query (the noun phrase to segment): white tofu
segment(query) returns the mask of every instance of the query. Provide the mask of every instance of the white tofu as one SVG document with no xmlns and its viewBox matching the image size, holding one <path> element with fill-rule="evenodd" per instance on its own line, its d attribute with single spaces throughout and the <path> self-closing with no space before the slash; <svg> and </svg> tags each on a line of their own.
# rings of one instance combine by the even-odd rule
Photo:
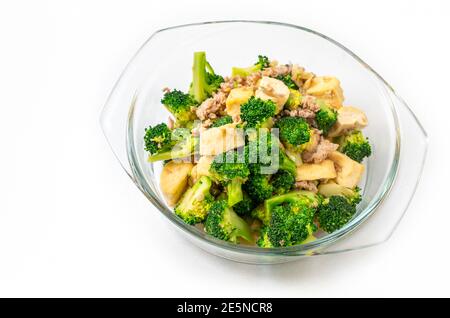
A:
<svg viewBox="0 0 450 318">
<path fill-rule="evenodd" d="M 255 93 L 255 96 L 263 100 L 272 100 L 276 105 L 276 113 L 280 112 L 288 99 L 290 94 L 289 88 L 280 80 L 271 77 L 263 76 L 259 82 L 258 87 Z"/>
<path fill-rule="evenodd" d="M 236 129 L 236 124 L 232 123 L 219 127 L 214 127 L 206 130 L 200 133 L 200 147 L 199 152 L 201 156 L 213 156 L 227 151 L 233 149 L 243 146 L 245 144 L 244 133 L 243 129 Z"/>
<path fill-rule="evenodd" d="M 336 172 L 335 167 L 333 161 L 327 159 L 317 164 L 302 164 L 298 166 L 297 165 L 296 181 L 310 181 L 322 179 L 332 179 L 336 177 Z"/>
<path fill-rule="evenodd" d="M 337 112 L 337 120 L 333 127 L 329 130 L 328 137 L 334 137 L 342 135 L 351 130 L 359 130 L 367 126 L 368 122 L 367 117 L 363 111 L 357 108 L 350 106 L 345 106 L 340 108 Z"/>
<path fill-rule="evenodd" d="M 328 157 L 330 159 L 338 166 L 336 179 L 336 183 L 345 187 L 350 188 L 354 188 L 359 182 L 363 174 L 365 167 L 361 164 L 353 160 L 344 154 L 335 150 L 334 152 L 330 153 Z"/>
<path fill-rule="evenodd" d="M 185 190 L 187 186 L 188 182 L 188 177 L 194 164 L 188 163 L 171 161 L 164 165 L 164 166 L 160 176 L 160 187 L 163 194 L 169 206 L 175 206 L 178 201 Z"/>
</svg>

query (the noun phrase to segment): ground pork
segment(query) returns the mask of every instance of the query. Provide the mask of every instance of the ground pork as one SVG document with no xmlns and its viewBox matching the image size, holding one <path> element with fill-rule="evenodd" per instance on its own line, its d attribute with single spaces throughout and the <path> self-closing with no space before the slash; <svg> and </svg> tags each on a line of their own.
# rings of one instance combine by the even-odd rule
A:
<svg viewBox="0 0 450 318">
<path fill-rule="evenodd" d="M 320 142 L 318 144 L 316 148 L 311 151 L 306 151 L 302 153 L 302 158 L 304 162 L 309 163 L 319 163 L 326 159 L 330 153 L 336 150 L 339 146 L 339 145 L 332 143 L 321 136 L 320 138 Z"/>
<path fill-rule="evenodd" d="M 320 110 L 320 106 L 319 106 L 315 97 L 310 95 L 306 95 L 302 97 L 302 108 L 305 109 L 315 112 L 319 111 Z"/>
<path fill-rule="evenodd" d="M 312 80 L 315 76 L 314 73 L 308 72 L 306 72 L 304 68 L 296 64 L 293 64 L 291 68 L 291 77 L 298 87 L 299 87 L 304 90 L 305 90 L 309 87 Z"/>
<path fill-rule="evenodd" d="M 224 111 L 225 107 L 226 97 L 227 97 L 225 93 L 221 91 L 216 92 L 211 98 L 206 99 L 196 110 L 196 115 L 200 120 L 213 119 L 217 118 L 220 113 Z"/>
<path fill-rule="evenodd" d="M 295 184 L 295 188 L 298 189 L 302 189 L 316 193 L 318 192 L 318 190 L 316 184 L 312 181 L 297 181 Z"/>
<path fill-rule="evenodd" d="M 284 114 L 291 117 L 301 117 L 307 119 L 311 118 L 315 118 L 315 112 L 312 111 L 308 109 L 296 108 L 298 109 L 290 110 L 284 110 Z"/>
<path fill-rule="evenodd" d="M 270 65 L 270 67 L 266 68 L 261 72 L 263 76 L 275 77 L 279 76 L 283 76 L 288 74 L 291 73 L 292 68 L 292 64 L 283 64 L 279 65 L 277 61 L 272 61 Z"/>
</svg>

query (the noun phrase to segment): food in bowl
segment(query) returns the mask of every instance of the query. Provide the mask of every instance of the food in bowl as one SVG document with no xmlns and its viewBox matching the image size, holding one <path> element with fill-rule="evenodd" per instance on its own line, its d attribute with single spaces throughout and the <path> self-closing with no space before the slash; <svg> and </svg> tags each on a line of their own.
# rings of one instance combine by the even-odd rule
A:
<svg viewBox="0 0 450 318">
<path fill-rule="evenodd" d="M 195 52 L 192 70 L 192 80 L 187 91 L 165 88 L 161 103 L 170 113 L 169 122 L 147 127 L 144 137 L 145 150 L 149 152 L 148 162 L 164 161 L 159 186 L 168 205 L 174 207 L 175 214 L 188 224 L 202 226 L 208 234 L 218 239 L 234 243 L 253 244 L 263 248 L 291 246 L 313 241 L 318 231 L 331 233 L 341 228 L 351 220 L 361 199 L 358 184 L 364 172 L 363 159 L 371 155 L 371 146 L 361 130 L 369 123 L 364 111 L 355 107 L 343 105 L 344 95 L 338 79 L 331 76 L 317 76 L 296 64 L 281 64 L 264 56 L 258 56 L 256 63 L 248 67 L 232 67 L 231 76 L 225 78 L 215 73 L 204 52 Z"/>
</svg>

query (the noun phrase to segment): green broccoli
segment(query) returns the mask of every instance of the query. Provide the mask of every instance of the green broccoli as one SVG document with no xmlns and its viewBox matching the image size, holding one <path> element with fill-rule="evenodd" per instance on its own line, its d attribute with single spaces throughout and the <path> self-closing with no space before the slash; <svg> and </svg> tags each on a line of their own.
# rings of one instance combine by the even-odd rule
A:
<svg viewBox="0 0 450 318">
<path fill-rule="evenodd" d="M 255 203 L 250 197 L 247 193 L 243 192 L 243 200 L 239 202 L 233 206 L 233 209 L 238 215 L 242 216 L 246 215 L 250 215 L 252 210 L 255 208 Z"/>
<path fill-rule="evenodd" d="M 198 137 L 193 137 L 189 129 L 185 128 L 177 128 L 172 131 L 171 136 L 171 143 L 166 145 L 155 153 L 151 154 L 148 158 L 148 162 L 153 162 L 174 159 L 184 158 L 189 156 L 193 154 L 196 148 L 198 141 Z"/>
<path fill-rule="evenodd" d="M 195 112 L 194 114 L 193 109 L 198 105 L 193 96 L 184 93 L 175 89 L 165 93 L 162 99 L 161 98 L 161 103 L 166 107 L 168 111 L 172 113 L 176 120 L 176 124 L 181 127 L 190 121 L 194 120 L 196 117 Z"/>
<path fill-rule="evenodd" d="M 284 150 L 280 147 L 280 143 L 276 136 L 269 132 L 263 133 L 265 130 L 261 130 L 252 138 L 251 138 L 245 148 L 246 160 L 249 164 L 250 172 L 255 175 L 262 173 L 264 167 L 264 174 L 274 174 L 278 170 L 285 170 L 291 172 L 295 177 L 296 173 L 296 165 L 287 155 Z M 278 156 L 277 156 L 271 152 L 275 151 L 278 150 Z"/>
<path fill-rule="evenodd" d="M 242 121 L 246 123 L 246 128 L 271 128 L 273 121 L 272 117 L 275 115 L 276 106 L 274 102 L 270 100 L 265 101 L 259 98 L 252 96 L 247 102 L 241 105 L 241 114 L 240 114 Z"/>
<path fill-rule="evenodd" d="M 304 146 L 301 146 L 305 144 L 310 140 L 311 134 L 311 130 L 307 122 L 303 118 L 297 117 L 283 117 L 276 122 L 274 127 L 279 129 L 279 135 L 281 142 L 285 145 L 287 149 L 291 151 L 295 151 L 299 152 L 303 150 Z"/>
<path fill-rule="evenodd" d="M 337 138 L 337 142 L 341 145 L 339 146 L 338 150 L 345 154 L 352 159 L 358 162 L 362 162 L 365 157 L 369 157 L 371 154 L 371 147 L 369 143 L 367 138 L 365 138 L 361 131 L 354 131 L 348 135 L 342 136 Z"/>
<path fill-rule="evenodd" d="M 318 190 L 319 194 L 325 197 L 338 196 L 338 195 L 346 197 L 351 204 L 356 206 L 362 199 L 359 186 L 352 189 L 348 188 L 333 182 L 323 184 L 319 185 Z"/>
<path fill-rule="evenodd" d="M 335 195 L 328 198 L 324 199 L 318 210 L 318 221 L 321 229 L 329 233 L 331 233 L 343 227 L 353 216 L 356 212 L 356 206 L 349 201 L 345 196 Z"/>
<path fill-rule="evenodd" d="M 228 205 L 231 207 L 243 199 L 242 185 L 247 179 L 250 173 L 248 165 L 244 160 L 240 160 L 238 150 L 230 150 L 230 151 L 217 155 L 211 164 L 209 170 L 213 179 L 226 186 L 228 197 Z"/>
<path fill-rule="evenodd" d="M 248 194 L 256 203 L 260 203 L 269 198 L 273 195 L 274 189 L 270 182 L 270 175 L 256 174 L 252 174 L 251 176 L 243 186 L 244 189 Z"/>
<path fill-rule="evenodd" d="M 293 80 L 290 74 L 285 74 L 287 75 L 280 75 L 276 77 L 278 79 L 282 81 L 287 87 L 291 89 L 298 90 L 298 86 L 296 84 Z"/>
<path fill-rule="evenodd" d="M 297 109 L 301 104 L 302 102 L 302 97 L 301 93 L 297 90 L 291 89 L 289 89 L 290 93 L 287 101 L 284 107 L 291 110 Z"/>
<path fill-rule="evenodd" d="M 205 219 L 209 211 L 214 200 L 213 196 L 210 194 L 210 190 L 212 183 L 209 177 L 203 176 L 190 188 L 185 192 L 175 208 L 175 212 L 185 223 L 189 224 L 193 224 L 201 222 Z"/>
<path fill-rule="evenodd" d="M 266 56 L 258 55 L 258 61 L 252 66 L 243 68 L 237 67 L 233 67 L 232 70 L 232 76 L 240 76 L 245 77 L 251 74 L 260 70 L 262 70 L 269 67 L 270 66 L 270 62 L 268 58 Z"/>
<path fill-rule="evenodd" d="M 275 194 L 279 195 L 287 193 L 294 187 L 295 183 L 295 176 L 290 172 L 286 170 L 279 170 L 277 173 L 272 176 L 271 180 L 271 184 L 273 188 Z"/>
<path fill-rule="evenodd" d="M 273 197 L 265 201 L 264 210 L 264 214 L 261 207 L 251 214 L 260 218 L 264 225 L 261 231 L 260 236 L 257 242 L 258 246 L 266 248 L 275 247 L 290 246 L 300 244 L 313 234 L 317 228 L 313 222 L 316 210 L 319 203 L 319 199 L 313 193 L 305 191 L 296 191 L 279 196 Z"/>
<path fill-rule="evenodd" d="M 224 125 L 232 123 L 233 121 L 231 116 L 227 115 L 219 118 L 214 121 L 211 127 L 217 127 L 224 126 Z"/>
<path fill-rule="evenodd" d="M 252 236 L 250 228 L 248 224 L 233 211 L 233 209 L 228 206 L 226 200 L 220 200 L 213 203 L 211 207 L 205 222 L 205 231 L 209 234 L 219 239 L 236 243 L 239 237 L 243 238 L 248 241 L 252 241 Z"/>
<path fill-rule="evenodd" d="M 145 150 L 153 154 L 165 151 L 171 149 L 173 145 L 172 138 L 172 132 L 165 123 L 161 123 L 152 127 L 152 125 L 145 129 L 144 142 L 145 146 Z"/>
<path fill-rule="evenodd" d="M 319 185 L 319 194 L 325 197 L 320 206 L 318 212 L 318 220 L 321 228 L 328 233 L 334 232 L 344 226 L 353 216 L 356 212 L 356 206 L 362 200 L 359 188 L 351 189 L 335 183 L 331 182 L 330 183 Z"/>
<path fill-rule="evenodd" d="M 191 86 L 189 92 L 199 104 L 209 97 L 220 87 L 220 85 L 224 80 L 222 76 L 215 74 L 213 69 L 207 61 L 205 52 L 195 52 L 192 70 L 193 70 L 193 78 Z"/>
<path fill-rule="evenodd" d="M 330 129 L 335 123 L 337 120 L 337 112 L 323 101 L 322 100 L 318 100 L 317 102 L 320 107 L 319 111 L 316 114 L 316 121 L 319 129 L 326 135 Z"/>
</svg>

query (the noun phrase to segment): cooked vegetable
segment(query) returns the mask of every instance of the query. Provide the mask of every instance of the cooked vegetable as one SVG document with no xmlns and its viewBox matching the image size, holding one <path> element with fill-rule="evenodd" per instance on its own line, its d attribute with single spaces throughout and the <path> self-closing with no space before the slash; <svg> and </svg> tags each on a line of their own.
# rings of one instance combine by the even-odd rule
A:
<svg viewBox="0 0 450 318">
<path fill-rule="evenodd" d="M 295 183 L 295 176 L 290 172 L 286 170 L 280 170 L 274 175 L 273 176 L 271 180 L 271 184 L 273 188 L 274 193 L 279 195 L 284 194 L 288 192 L 294 187 Z"/>
<path fill-rule="evenodd" d="M 189 156 L 194 153 L 195 147 L 197 143 L 198 138 L 191 136 L 189 131 L 183 128 L 172 131 L 170 148 L 168 144 L 163 148 L 148 157 L 148 162 L 153 162 L 174 159 L 184 158 Z"/>
<path fill-rule="evenodd" d="M 270 62 L 268 58 L 267 57 L 262 55 L 258 55 L 258 61 L 252 66 L 243 68 L 239 67 L 233 67 L 232 70 L 232 76 L 240 76 L 245 77 L 253 73 L 268 67 L 270 66 Z"/>
<path fill-rule="evenodd" d="M 226 200 L 220 200 L 215 202 L 214 202 L 210 209 L 208 216 L 205 223 L 205 231 L 209 234 L 219 239 L 236 243 L 238 238 L 242 238 L 248 241 L 252 240 L 251 230 L 248 224 L 233 211 L 233 209 L 228 206 Z"/>
<path fill-rule="evenodd" d="M 211 66 L 207 61 L 205 52 L 194 52 L 194 61 L 192 70 L 193 72 L 193 76 L 192 83 L 190 89 L 190 93 L 195 99 L 199 103 L 203 102 L 207 98 L 220 87 L 220 84 L 224 81 L 222 76 L 216 74 Z"/>
<path fill-rule="evenodd" d="M 247 179 L 250 173 L 247 163 L 240 161 L 238 151 L 232 150 L 215 157 L 214 161 L 211 163 L 210 170 L 212 178 L 216 180 L 225 186 L 226 186 L 228 198 L 228 205 L 231 207 L 243 199 L 242 185 Z"/>
<path fill-rule="evenodd" d="M 153 154 L 166 151 L 166 150 L 170 150 L 173 146 L 172 137 L 172 132 L 164 122 L 155 126 L 150 126 L 145 129 L 144 142 L 145 146 L 145 150 Z"/>
<path fill-rule="evenodd" d="M 161 102 L 167 109 L 175 118 L 178 126 L 182 126 L 196 118 L 193 109 L 198 105 L 196 101 L 193 96 L 184 93 L 176 89 L 165 93 L 163 99 L 162 97 Z"/>
<path fill-rule="evenodd" d="M 311 133 L 310 128 L 308 124 L 303 118 L 297 117 L 283 117 L 275 123 L 274 127 L 279 129 L 279 134 L 281 142 L 290 150 L 295 152 L 303 150 L 302 146 L 310 140 Z"/>
<path fill-rule="evenodd" d="M 264 224 L 259 238 L 257 242 L 258 246 L 266 248 L 273 247 L 289 246 L 302 243 L 305 240 L 317 229 L 313 222 L 316 210 L 320 200 L 312 193 L 304 191 L 298 191 L 278 196 L 266 200 L 264 213 L 261 219 Z"/>
<path fill-rule="evenodd" d="M 233 121 L 231 116 L 227 115 L 219 118 L 214 121 L 211 127 L 218 127 L 226 125 L 232 123 Z"/>
<path fill-rule="evenodd" d="M 277 76 L 277 79 L 281 80 L 289 89 L 297 90 L 299 88 L 293 80 L 290 74 L 285 74 L 287 75 L 281 75 Z"/>
<path fill-rule="evenodd" d="M 285 105 L 285 107 L 291 110 L 297 109 L 301 104 L 302 102 L 302 97 L 301 93 L 297 90 L 291 89 L 289 89 L 289 96 L 287 101 Z"/>
<path fill-rule="evenodd" d="M 319 129 L 322 130 L 325 135 L 326 135 L 332 126 L 336 123 L 337 119 L 337 111 L 327 105 L 324 101 L 319 100 L 318 103 L 320 107 L 319 111 L 316 114 L 316 121 Z"/>
<path fill-rule="evenodd" d="M 365 157 L 369 157 L 371 154 L 371 147 L 369 143 L 367 138 L 365 138 L 361 131 L 354 131 L 347 135 L 339 137 L 337 141 L 341 146 L 337 149 L 352 159 L 358 162 L 362 162 Z"/>
<path fill-rule="evenodd" d="M 322 230 L 331 233 L 341 228 L 350 221 L 350 220 L 356 212 L 356 205 L 351 202 L 344 196 L 335 195 L 325 199 L 320 206 L 318 212 L 318 221 Z"/>
<path fill-rule="evenodd" d="M 273 120 L 272 118 L 275 114 L 275 110 L 276 106 L 271 100 L 263 101 L 262 99 L 256 98 L 252 96 L 248 101 L 241 106 L 241 120 L 246 123 L 246 128 L 271 128 Z"/>
<path fill-rule="evenodd" d="M 195 184 L 184 193 L 180 201 L 175 208 L 174 212 L 188 224 L 193 224 L 201 222 L 205 219 L 207 214 L 210 209 L 214 199 L 210 193 L 210 190 L 212 183 L 209 177 L 204 176 L 199 179 Z"/>
</svg>

